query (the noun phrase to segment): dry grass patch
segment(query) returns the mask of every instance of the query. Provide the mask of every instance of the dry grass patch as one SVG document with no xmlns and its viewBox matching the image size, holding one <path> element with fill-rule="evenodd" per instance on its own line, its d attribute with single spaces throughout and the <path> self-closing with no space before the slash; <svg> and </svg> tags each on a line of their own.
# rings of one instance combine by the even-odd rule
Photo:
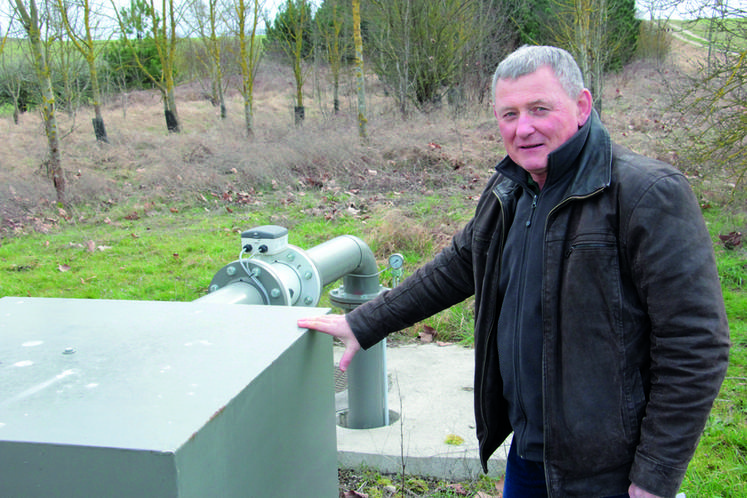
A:
<svg viewBox="0 0 747 498">
<path fill-rule="evenodd" d="M 206 97 L 204 87 L 195 82 L 179 87 L 176 97 L 183 133 L 167 134 L 160 95 L 152 91 L 131 92 L 107 102 L 103 113 L 110 141 L 107 145 L 94 141 L 90 109 L 82 108 L 75 118 L 59 112 L 63 163 L 68 182 L 69 216 L 74 212 L 119 209 L 125 213 L 132 202 L 177 205 L 213 205 L 229 198 L 231 202 L 270 192 L 286 193 L 310 189 L 349 192 L 372 206 L 380 202 L 397 208 L 412 205 L 422 196 L 459 197 L 475 202 L 494 166 L 504 153 L 489 103 L 472 103 L 458 111 L 446 105 L 427 114 L 417 114 L 404 120 L 374 77 L 369 79 L 367 94 L 369 140 L 363 142 L 358 137 L 355 87 L 352 78 L 343 79 L 340 114 L 332 116 L 330 83 L 324 71 L 311 73 L 306 88 L 306 121 L 300 128 L 293 125 L 293 81 L 289 68 L 269 60 L 262 63 L 255 87 L 255 135 L 250 140 L 245 133 L 243 101 L 233 81 L 227 91 L 227 117 L 224 121 Z M 664 80 L 678 77 L 676 69 L 638 62 L 607 78 L 603 117 L 614 139 L 644 154 L 676 163 L 677 147 L 671 137 L 673 124 L 665 109 Z M 46 140 L 38 113 L 25 113 L 17 126 L 10 117 L 0 118 L 0 129 L 6 142 L 0 152 L 0 227 L 5 233 L 35 229 L 39 221 L 59 216 L 51 183 L 45 176 Z"/>
</svg>

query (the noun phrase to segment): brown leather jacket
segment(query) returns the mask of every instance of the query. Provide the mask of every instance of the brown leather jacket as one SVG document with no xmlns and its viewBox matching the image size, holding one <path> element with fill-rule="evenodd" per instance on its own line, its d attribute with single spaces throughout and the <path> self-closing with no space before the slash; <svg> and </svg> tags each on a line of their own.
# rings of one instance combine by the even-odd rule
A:
<svg viewBox="0 0 747 498">
<path fill-rule="evenodd" d="M 638 155 L 610 143 L 608 133 L 593 114 L 589 136 L 577 160 L 578 170 L 563 200 L 547 217 L 542 281 L 543 337 L 544 458 L 550 496 L 604 496 L 626 492 L 630 481 L 659 496 L 676 495 L 726 371 L 729 345 L 728 329 L 713 250 L 699 207 L 685 177 L 670 166 Z M 475 294 L 475 416 L 482 464 L 487 469 L 487 460 L 511 432 L 499 369 L 500 354 L 496 345 L 496 322 L 502 299 L 496 287 L 506 229 L 512 221 L 518 185 L 497 174 L 489 182 L 470 221 L 446 249 L 394 289 L 348 313 L 347 319 L 363 348 L 370 347 L 391 332 L 404 328 Z"/>
</svg>

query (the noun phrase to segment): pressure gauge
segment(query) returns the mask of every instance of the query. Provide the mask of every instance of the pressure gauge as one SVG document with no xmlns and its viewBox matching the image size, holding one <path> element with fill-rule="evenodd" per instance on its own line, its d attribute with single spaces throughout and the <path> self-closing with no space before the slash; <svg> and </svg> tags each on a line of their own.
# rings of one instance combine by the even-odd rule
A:
<svg viewBox="0 0 747 498">
<path fill-rule="evenodd" d="M 402 268 L 404 263 L 404 258 L 401 254 L 397 253 L 391 255 L 388 259 L 389 266 L 393 269 L 397 270 Z"/>
</svg>

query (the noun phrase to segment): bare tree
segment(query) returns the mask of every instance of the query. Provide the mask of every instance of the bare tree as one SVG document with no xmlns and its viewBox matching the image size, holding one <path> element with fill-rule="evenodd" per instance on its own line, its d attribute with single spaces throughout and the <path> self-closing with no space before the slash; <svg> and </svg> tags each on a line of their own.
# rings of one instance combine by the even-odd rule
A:
<svg viewBox="0 0 747 498">
<path fill-rule="evenodd" d="M 704 178 L 711 184 L 720 182 L 731 189 L 731 200 L 744 200 L 747 183 L 747 121 L 744 116 L 747 105 L 747 51 L 744 47 L 744 41 L 747 37 L 747 12 L 737 9 L 730 9 L 723 3 L 717 1 L 709 21 L 711 34 L 707 38 L 708 58 L 692 72 L 686 86 L 679 89 L 674 107 L 679 113 L 678 126 L 675 131 L 679 132 L 681 167 L 693 173 L 693 178 Z"/>
<path fill-rule="evenodd" d="M 443 95 L 460 80 L 463 72 L 463 61 L 470 58 L 469 52 L 474 46 L 471 42 L 475 38 L 477 31 L 474 21 L 478 5 L 476 0 L 441 0 L 436 2 L 429 0 L 370 0 L 369 24 L 375 32 L 371 38 L 375 55 L 372 59 L 374 68 L 379 77 L 395 96 L 404 117 L 408 111 L 407 107 L 410 102 L 420 109 L 426 109 L 431 105 L 438 105 Z"/>
<path fill-rule="evenodd" d="M 339 88 L 340 77 L 344 61 L 349 55 L 353 40 L 350 31 L 350 10 L 343 5 L 343 0 L 326 0 L 316 13 L 315 18 L 317 30 L 323 48 L 326 54 L 326 60 L 329 65 L 333 86 L 333 108 L 335 115 L 340 111 Z"/>
<path fill-rule="evenodd" d="M 92 122 L 95 136 L 98 141 L 108 142 L 104 121 L 101 110 L 101 92 L 96 64 L 98 52 L 97 46 L 94 42 L 97 29 L 95 14 L 92 10 L 92 6 L 89 0 L 56 0 L 56 4 L 59 11 L 64 28 L 72 45 L 85 59 L 90 77 L 92 100 L 94 115 Z"/>
<path fill-rule="evenodd" d="M 353 12 L 353 27 L 355 51 L 355 66 L 357 87 L 358 105 L 358 116 L 359 134 L 362 139 L 367 139 L 366 122 L 367 124 L 365 97 L 365 83 L 363 59 L 363 47 L 361 29 L 361 17 L 360 0 L 352 0 Z"/>
<path fill-rule="evenodd" d="M 20 115 L 27 110 L 27 102 L 29 95 L 29 89 L 34 79 L 34 75 L 28 60 L 21 51 L 22 47 L 19 43 L 14 43 L 6 44 L 8 32 L 7 29 L 0 43 L 0 80 L 3 92 L 9 97 L 13 105 L 13 120 L 15 124 L 19 123 Z"/>
<path fill-rule="evenodd" d="M 64 206 L 66 202 L 65 193 L 65 178 L 61 161 L 60 140 L 55 110 L 55 94 L 53 88 L 51 70 L 47 58 L 47 48 L 42 37 L 42 28 L 44 24 L 44 18 L 37 8 L 36 0 L 14 0 L 14 9 L 28 38 L 34 69 L 41 93 L 42 104 L 41 111 L 48 143 L 47 173 L 51 177 L 56 193 L 58 204 Z"/>
<path fill-rule="evenodd" d="M 257 34 L 262 4 L 259 0 L 235 0 L 234 8 L 236 23 L 235 30 L 239 43 L 239 62 L 242 78 L 242 83 L 240 89 L 243 98 L 246 132 L 248 137 L 252 137 L 254 133 L 254 108 L 253 93 L 254 83 L 262 52 L 260 42 Z"/>
<path fill-rule="evenodd" d="M 474 15 L 473 25 L 475 30 L 475 35 L 473 41 L 472 57 L 465 60 L 465 64 L 462 69 L 463 75 L 461 81 L 466 89 L 472 92 L 477 101 L 482 104 L 486 98 L 492 100 L 490 83 L 495 69 L 500 61 L 509 53 L 515 49 L 519 42 L 519 35 L 518 30 L 514 24 L 517 10 L 517 4 L 522 0 L 479 0 Z"/>
<path fill-rule="evenodd" d="M 225 19 L 221 12 L 221 2 L 217 0 L 207 0 L 207 4 L 201 0 L 196 0 L 191 3 L 195 22 L 195 28 L 205 49 L 205 56 L 202 62 L 207 67 L 210 77 L 212 97 L 213 104 L 219 106 L 221 119 L 225 119 L 227 114 L 225 101 L 223 63 L 222 59 L 225 29 Z"/>
<path fill-rule="evenodd" d="M 303 90 L 306 77 L 306 70 L 304 66 L 304 62 L 311 52 L 311 23 L 312 19 L 311 8 L 307 0 L 287 0 L 284 6 L 284 10 L 280 11 L 268 31 L 268 38 L 278 45 L 288 58 L 291 64 L 294 76 L 296 89 L 294 114 L 296 125 L 300 125 L 305 118 L 304 97 Z"/>
<path fill-rule="evenodd" d="M 112 4 L 115 8 L 116 16 L 124 41 L 134 54 L 136 63 L 139 68 L 161 93 L 164 107 L 164 114 L 168 131 L 176 133 L 182 131 L 176 104 L 175 91 L 175 80 L 178 37 L 177 30 L 180 14 L 174 0 L 162 0 L 158 7 L 155 0 L 147 0 L 147 9 L 149 17 L 150 35 L 154 43 L 160 65 L 160 71 L 157 75 L 141 58 L 132 41 L 127 35 L 131 29 L 122 12 L 116 9 L 116 4 Z"/>
<path fill-rule="evenodd" d="M 568 49 L 574 56 L 580 67 L 587 85 L 590 89 L 594 98 L 594 107 L 601 115 L 604 77 L 604 73 L 612 60 L 622 50 L 628 48 L 624 45 L 630 41 L 629 32 L 638 32 L 638 22 L 633 20 L 635 5 L 634 0 L 553 0 L 555 5 L 554 26 L 550 28 L 556 44 Z M 627 12 L 628 18 L 624 17 Z"/>
<path fill-rule="evenodd" d="M 670 24 L 669 21 L 672 15 L 674 7 L 679 3 L 679 0 L 640 0 L 638 4 L 645 19 L 642 23 L 639 35 L 637 50 L 637 54 L 643 58 L 653 61 L 660 65 L 664 62 L 666 56 L 669 52 L 671 47 L 671 35 L 668 33 Z"/>
</svg>

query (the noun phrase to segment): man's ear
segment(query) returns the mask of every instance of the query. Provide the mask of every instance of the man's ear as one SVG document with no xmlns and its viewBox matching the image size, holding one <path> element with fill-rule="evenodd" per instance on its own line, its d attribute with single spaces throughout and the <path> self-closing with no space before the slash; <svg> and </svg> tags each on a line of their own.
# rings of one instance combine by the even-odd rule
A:
<svg viewBox="0 0 747 498">
<path fill-rule="evenodd" d="M 588 89 L 584 88 L 580 93 L 577 100 L 578 114 L 578 126 L 580 127 L 584 125 L 588 119 L 592 111 L 593 105 L 593 101 L 591 93 Z"/>
</svg>

